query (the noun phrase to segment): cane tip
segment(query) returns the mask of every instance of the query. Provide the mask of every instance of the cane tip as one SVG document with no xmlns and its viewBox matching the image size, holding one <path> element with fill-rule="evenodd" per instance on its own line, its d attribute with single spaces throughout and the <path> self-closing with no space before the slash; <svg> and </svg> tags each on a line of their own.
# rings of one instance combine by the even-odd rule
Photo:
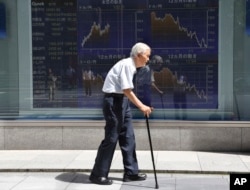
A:
<svg viewBox="0 0 250 190">
<path fill-rule="evenodd" d="M 157 185 L 156 183 L 155 189 L 159 189 L 158 183 Z"/>
</svg>

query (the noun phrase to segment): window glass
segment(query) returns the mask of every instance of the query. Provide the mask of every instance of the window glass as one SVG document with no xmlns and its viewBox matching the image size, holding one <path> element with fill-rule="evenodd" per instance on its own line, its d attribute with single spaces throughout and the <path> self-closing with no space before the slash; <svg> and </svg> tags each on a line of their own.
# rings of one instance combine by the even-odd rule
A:
<svg viewBox="0 0 250 190">
<path fill-rule="evenodd" d="M 235 120 L 246 121 L 250 119 L 249 112 L 250 105 L 249 101 L 250 71 L 248 50 L 250 45 L 249 34 L 250 21 L 249 0 L 198 0 L 186 1 L 146 0 L 134 1 L 108 0 L 100 1 L 72 0 L 65 1 L 31 0 L 16 1 L 12 0 L 1 0 L 0 5 L 5 7 L 6 17 L 6 31 L 5 38 L 0 38 L 0 79 L 0 110 L 1 118 L 69 118 L 102 119 L 102 84 L 109 69 L 119 60 L 129 56 L 131 47 L 138 41 L 143 41 L 152 47 L 152 55 L 147 67 L 138 69 L 134 79 L 134 91 L 141 100 L 151 104 L 154 109 L 151 119 L 182 120 Z M 134 117 L 139 119 L 144 117 L 132 104 Z"/>
</svg>

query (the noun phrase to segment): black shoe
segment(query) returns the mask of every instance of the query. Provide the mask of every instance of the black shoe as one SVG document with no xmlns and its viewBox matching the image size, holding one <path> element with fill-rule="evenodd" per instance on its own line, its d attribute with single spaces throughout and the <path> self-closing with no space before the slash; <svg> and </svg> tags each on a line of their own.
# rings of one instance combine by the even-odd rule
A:
<svg viewBox="0 0 250 190">
<path fill-rule="evenodd" d="M 147 175 L 143 173 L 139 173 L 139 174 L 132 175 L 124 174 L 123 180 L 124 182 L 135 181 L 141 181 L 146 180 L 147 176 Z"/>
<path fill-rule="evenodd" d="M 114 182 L 112 180 L 106 177 L 97 177 L 93 175 L 90 175 L 89 180 L 93 183 L 101 185 L 110 185 Z"/>
</svg>

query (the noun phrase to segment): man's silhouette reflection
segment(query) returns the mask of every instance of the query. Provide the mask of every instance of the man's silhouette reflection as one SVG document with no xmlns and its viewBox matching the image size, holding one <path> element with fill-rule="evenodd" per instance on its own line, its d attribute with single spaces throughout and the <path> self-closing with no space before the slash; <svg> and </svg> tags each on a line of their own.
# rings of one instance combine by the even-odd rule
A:
<svg viewBox="0 0 250 190">
<path fill-rule="evenodd" d="M 187 98 L 186 100 L 186 78 L 184 75 L 180 75 L 179 78 L 176 72 L 175 75 L 173 77 L 173 96 L 174 106 L 176 110 L 175 111 L 175 118 L 177 119 L 181 119 L 185 120 L 186 118 Z"/>
</svg>

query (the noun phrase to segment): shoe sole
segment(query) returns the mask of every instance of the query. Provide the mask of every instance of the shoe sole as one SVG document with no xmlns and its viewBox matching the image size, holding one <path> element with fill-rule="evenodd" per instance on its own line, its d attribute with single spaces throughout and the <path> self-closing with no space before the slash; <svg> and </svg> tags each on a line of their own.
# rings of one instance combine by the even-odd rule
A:
<svg viewBox="0 0 250 190">
<path fill-rule="evenodd" d="M 146 180 L 146 178 L 144 179 L 134 179 L 136 180 L 130 179 L 123 179 L 123 182 L 129 182 L 138 181 L 142 181 Z"/>
<path fill-rule="evenodd" d="M 113 183 L 112 179 L 111 181 L 110 179 L 108 183 L 103 183 L 99 181 L 96 179 L 89 178 L 90 182 L 95 183 L 93 184 L 104 185 L 112 185 Z"/>
</svg>

